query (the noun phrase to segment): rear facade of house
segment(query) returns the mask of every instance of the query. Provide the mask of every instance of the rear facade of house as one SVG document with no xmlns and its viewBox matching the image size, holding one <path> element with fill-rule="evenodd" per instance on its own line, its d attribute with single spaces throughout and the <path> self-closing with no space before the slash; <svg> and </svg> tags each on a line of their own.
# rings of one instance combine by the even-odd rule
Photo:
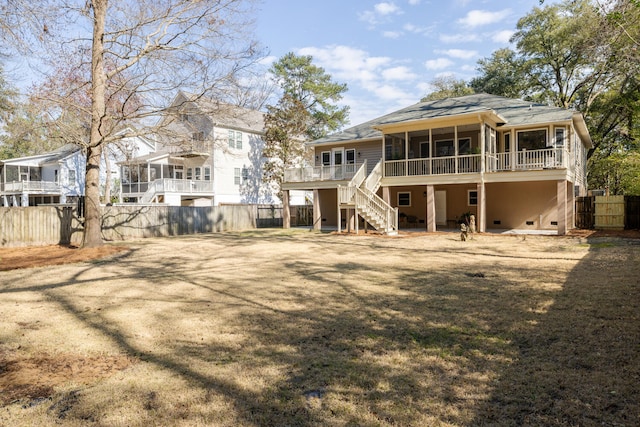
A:
<svg viewBox="0 0 640 427">
<path fill-rule="evenodd" d="M 354 228 L 370 226 L 382 232 L 393 234 L 402 227 L 432 231 L 455 228 L 470 215 L 475 215 L 478 230 L 542 230 L 564 234 L 574 226 L 574 198 L 586 194 L 586 156 L 592 144 L 582 115 L 574 111 L 486 94 L 478 94 L 416 104 L 311 143 L 315 165 L 286 170 L 284 189 L 314 191 L 314 228 Z"/>
</svg>

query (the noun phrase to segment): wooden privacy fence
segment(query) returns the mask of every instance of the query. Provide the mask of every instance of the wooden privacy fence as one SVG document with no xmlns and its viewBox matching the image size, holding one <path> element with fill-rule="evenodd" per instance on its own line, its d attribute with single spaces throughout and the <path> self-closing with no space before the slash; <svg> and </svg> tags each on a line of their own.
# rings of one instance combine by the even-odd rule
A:
<svg viewBox="0 0 640 427">
<path fill-rule="evenodd" d="M 576 198 L 576 227 L 588 229 L 592 228 L 599 229 L 640 229 L 640 196 L 590 196 Z"/>
<path fill-rule="evenodd" d="M 125 240 L 141 238 L 240 230 L 256 228 L 257 209 L 256 205 L 233 205 L 213 207 L 139 206 L 141 205 L 102 207 L 102 237 L 107 241 Z M 75 206 L 39 206 L 37 207 L 16 207 L 0 208 L 0 246 L 21 246 L 59 244 L 80 244 L 82 237 L 82 224 L 76 215 Z"/>
</svg>

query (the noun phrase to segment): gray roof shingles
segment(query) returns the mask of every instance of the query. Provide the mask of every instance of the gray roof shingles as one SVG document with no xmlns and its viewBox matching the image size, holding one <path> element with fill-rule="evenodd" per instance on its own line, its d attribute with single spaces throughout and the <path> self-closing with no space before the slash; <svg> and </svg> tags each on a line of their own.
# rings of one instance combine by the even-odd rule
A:
<svg viewBox="0 0 640 427">
<path fill-rule="evenodd" d="M 345 130 L 340 132 L 309 143 L 313 145 L 380 138 L 383 133 L 373 128 L 376 126 L 411 121 L 433 119 L 469 113 L 489 111 L 493 110 L 507 121 L 506 125 L 513 126 L 528 124 L 556 122 L 571 120 L 575 111 L 487 94 L 474 94 L 466 96 L 418 103 Z"/>
</svg>

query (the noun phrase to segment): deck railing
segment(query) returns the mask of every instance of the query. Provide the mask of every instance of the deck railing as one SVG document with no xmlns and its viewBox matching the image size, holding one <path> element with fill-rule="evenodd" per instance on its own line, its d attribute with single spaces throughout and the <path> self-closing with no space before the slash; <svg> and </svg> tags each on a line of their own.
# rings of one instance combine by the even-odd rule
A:
<svg viewBox="0 0 640 427">
<path fill-rule="evenodd" d="M 3 192 L 24 193 L 22 192 L 37 193 L 60 193 L 61 187 L 59 183 L 47 181 L 14 181 L 12 182 L 4 183 L 0 188 Z"/>
<path fill-rule="evenodd" d="M 363 163 L 355 163 L 351 164 L 347 164 L 330 166 L 314 166 L 285 169 L 284 182 L 307 182 L 318 181 L 341 180 L 351 180 L 355 175 Z"/>
</svg>

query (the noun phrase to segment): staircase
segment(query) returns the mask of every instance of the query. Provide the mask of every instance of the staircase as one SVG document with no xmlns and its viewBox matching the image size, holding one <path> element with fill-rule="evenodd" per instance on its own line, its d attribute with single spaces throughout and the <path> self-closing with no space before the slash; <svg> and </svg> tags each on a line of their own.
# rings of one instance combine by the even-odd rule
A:
<svg viewBox="0 0 640 427">
<path fill-rule="evenodd" d="M 157 184 L 158 180 L 152 182 L 149 186 L 147 190 L 143 195 L 140 200 L 141 203 L 151 203 L 155 197 L 157 192 Z"/>
<path fill-rule="evenodd" d="M 338 187 L 338 202 L 341 207 L 355 208 L 357 214 L 377 230 L 388 235 L 396 235 L 398 228 L 398 215 L 397 208 L 393 208 L 381 198 L 375 194 L 380 185 L 380 181 L 382 177 L 382 160 L 374 168 L 370 174 L 366 177 L 366 162 L 362 165 L 360 169 L 352 179 L 347 187 Z"/>
</svg>

